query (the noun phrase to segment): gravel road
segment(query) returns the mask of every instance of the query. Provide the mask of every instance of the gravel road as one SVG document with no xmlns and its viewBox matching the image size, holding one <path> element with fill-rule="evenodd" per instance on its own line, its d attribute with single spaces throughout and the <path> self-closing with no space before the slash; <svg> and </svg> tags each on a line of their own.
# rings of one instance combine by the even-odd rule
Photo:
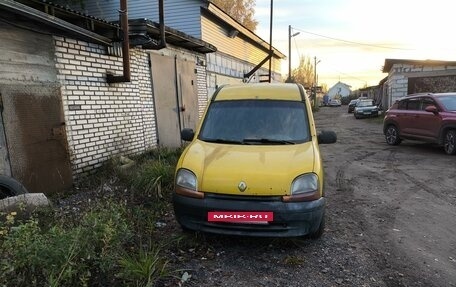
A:
<svg viewBox="0 0 456 287">
<path fill-rule="evenodd" d="M 382 132 L 382 125 L 379 119 L 355 119 L 352 114 L 348 114 L 346 106 L 332 108 L 323 106 L 315 115 L 317 130 L 334 130 L 338 136 L 338 143 L 320 146 L 325 165 L 327 206 L 327 226 L 325 234 L 320 240 L 228 237 L 198 234 L 185 240 L 195 240 L 189 249 L 183 247 L 171 255 L 175 266 L 187 270 L 190 278 L 183 286 L 456 286 L 456 157 L 445 155 L 441 147 L 404 140 L 401 145 L 392 147 L 385 143 Z M 175 223 L 175 232 L 181 232 Z"/>
</svg>

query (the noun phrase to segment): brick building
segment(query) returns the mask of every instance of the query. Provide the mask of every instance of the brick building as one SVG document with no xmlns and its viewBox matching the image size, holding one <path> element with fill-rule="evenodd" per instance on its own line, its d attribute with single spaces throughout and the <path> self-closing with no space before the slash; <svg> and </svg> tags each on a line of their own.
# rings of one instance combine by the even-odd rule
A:
<svg viewBox="0 0 456 287">
<path fill-rule="evenodd" d="M 168 46 L 161 50 L 150 50 L 141 45 L 130 49 L 131 80 L 127 82 L 109 83 L 107 74 L 121 75 L 125 63 L 115 47 L 119 40 L 120 26 L 47 2 L 30 0 L 16 1 L 0 1 L 0 93 L 2 101 L 0 146 L 0 174 L 16 178 L 31 192 L 53 193 L 70 187 L 75 179 L 98 168 L 110 157 L 121 154 L 126 155 L 136 154 L 157 146 L 167 140 L 180 145 L 179 130 L 184 127 L 194 127 L 207 101 L 205 65 L 200 65 L 198 59 L 215 50 L 214 46 L 171 29 L 166 30 Z M 153 23 L 142 23 L 147 37 L 155 37 L 158 30 Z"/>
<path fill-rule="evenodd" d="M 425 92 L 454 92 L 456 89 L 456 61 L 424 60 L 398 59 L 385 59 L 383 70 L 384 73 L 388 73 L 388 77 L 380 83 L 384 86 L 384 107 L 390 107 L 396 100 L 409 94 Z"/>
</svg>

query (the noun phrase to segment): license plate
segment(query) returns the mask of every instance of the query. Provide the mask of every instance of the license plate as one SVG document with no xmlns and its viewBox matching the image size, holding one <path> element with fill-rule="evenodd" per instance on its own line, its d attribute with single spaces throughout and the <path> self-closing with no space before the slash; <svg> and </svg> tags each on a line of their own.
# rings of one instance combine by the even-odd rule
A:
<svg viewBox="0 0 456 287">
<path fill-rule="evenodd" d="M 208 222 L 223 222 L 238 223 L 261 224 L 265 224 L 269 222 L 273 221 L 273 212 L 249 212 L 227 211 L 209 211 L 208 214 Z"/>
</svg>

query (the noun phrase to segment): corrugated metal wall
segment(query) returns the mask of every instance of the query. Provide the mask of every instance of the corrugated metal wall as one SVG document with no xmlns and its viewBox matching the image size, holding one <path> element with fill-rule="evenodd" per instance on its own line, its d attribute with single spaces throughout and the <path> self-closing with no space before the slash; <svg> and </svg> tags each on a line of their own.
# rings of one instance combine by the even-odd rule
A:
<svg viewBox="0 0 456 287">
<path fill-rule="evenodd" d="M 267 55 L 267 53 L 256 46 L 245 38 L 241 38 L 239 35 L 233 38 L 229 38 L 227 28 L 215 23 L 203 15 L 202 18 L 202 39 L 217 47 L 218 51 L 248 62 L 255 65 L 261 62 Z M 272 67 L 273 71 L 280 73 L 280 60 L 273 58 L 273 65 Z M 266 63 L 263 67 L 268 68 L 270 64 Z"/>
<path fill-rule="evenodd" d="M 200 17 L 200 13 L 201 1 L 197 0 L 178 0 L 168 1 L 164 0 L 165 20 L 165 25 L 178 30 L 194 37 L 201 38 Z M 119 16 L 118 12 L 120 5 L 118 0 L 101 1 L 95 0 L 86 0 L 84 9 L 76 5 L 72 8 L 87 13 L 87 14 L 111 21 L 115 21 L 119 20 Z M 156 22 L 159 22 L 158 9 L 158 0 L 128 0 L 128 13 L 129 19 L 146 18 Z"/>
</svg>

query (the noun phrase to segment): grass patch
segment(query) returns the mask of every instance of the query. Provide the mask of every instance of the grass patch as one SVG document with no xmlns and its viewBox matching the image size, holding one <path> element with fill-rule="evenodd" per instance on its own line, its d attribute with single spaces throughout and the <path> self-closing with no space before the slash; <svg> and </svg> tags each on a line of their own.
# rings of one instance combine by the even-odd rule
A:
<svg viewBox="0 0 456 287">
<path fill-rule="evenodd" d="M 162 231 L 157 228 L 157 222 L 163 220 L 165 214 L 169 216 L 171 208 L 171 195 L 174 171 L 181 149 L 156 149 L 132 158 L 135 164 L 127 169 L 120 168 L 118 159 L 111 160 L 95 174 L 86 178 L 74 192 L 58 196 L 52 199 L 56 207 L 41 210 L 26 218 L 21 218 L 17 212 L 0 214 L 0 280 L 0 286 L 154 286 L 162 281 L 179 282 L 176 275 L 179 270 L 173 269 L 166 255 L 167 249 L 180 245 L 179 238 L 164 238 Z"/>
</svg>

